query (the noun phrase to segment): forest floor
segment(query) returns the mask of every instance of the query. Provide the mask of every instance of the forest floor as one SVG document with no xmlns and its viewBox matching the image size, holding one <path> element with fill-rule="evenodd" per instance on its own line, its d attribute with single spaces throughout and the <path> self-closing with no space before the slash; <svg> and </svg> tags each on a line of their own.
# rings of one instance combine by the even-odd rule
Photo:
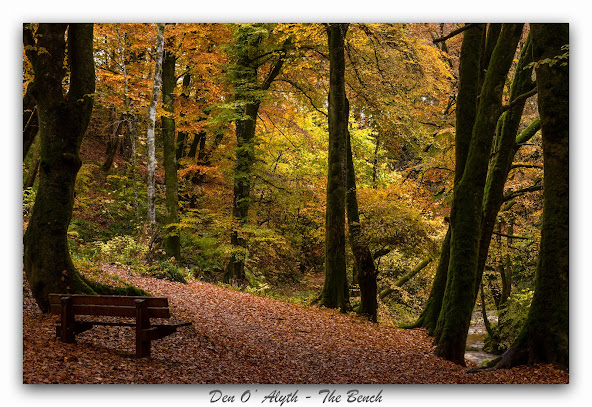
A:
<svg viewBox="0 0 592 407">
<path fill-rule="evenodd" d="M 65 344 L 55 340 L 55 325 L 57 317 L 41 313 L 27 287 L 23 287 L 23 383 L 190 383 L 213 384 L 322 384 L 485 383 L 569 383 L 569 374 L 546 365 L 467 373 L 465 368 L 434 356 L 430 337 L 421 329 L 406 330 L 380 324 L 373 324 L 360 318 L 327 309 L 297 305 L 195 281 L 185 284 L 145 277 L 129 276 L 127 271 L 105 264 L 106 271 L 157 296 L 167 296 L 175 321 L 193 321 L 193 326 L 180 328 L 177 332 L 163 339 L 152 342 L 152 358 L 134 359 L 134 331 L 127 327 L 97 327 L 78 335 L 76 344 Z"/>
</svg>

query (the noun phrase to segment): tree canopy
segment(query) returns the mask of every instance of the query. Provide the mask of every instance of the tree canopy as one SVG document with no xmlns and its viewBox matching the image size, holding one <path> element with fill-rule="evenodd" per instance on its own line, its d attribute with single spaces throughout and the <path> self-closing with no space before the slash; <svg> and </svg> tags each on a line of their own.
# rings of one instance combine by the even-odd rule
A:
<svg viewBox="0 0 592 407">
<path fill-rule="evenodd" d="M 49 293 L 145 294 L 143 278 L 164 279 L 184 284 L 209 284 L 313 307 L 332 308 L 376 324 L 418 329 L 432 337 L 435 354 L 464 367 L 467 363 L 468 332 L 478 314 L 483 320 L 485 348 L 493 360 L 485 367 L 513 367 L 520 364 L 551 363 L 568 368 L 568 212 L 569 30 L 567 25 L 474 23 L 112 23 L 86 24 L 23 24 L 23 216 L 25 281 L 41 310 L 47 313 Z"/>
</svg>

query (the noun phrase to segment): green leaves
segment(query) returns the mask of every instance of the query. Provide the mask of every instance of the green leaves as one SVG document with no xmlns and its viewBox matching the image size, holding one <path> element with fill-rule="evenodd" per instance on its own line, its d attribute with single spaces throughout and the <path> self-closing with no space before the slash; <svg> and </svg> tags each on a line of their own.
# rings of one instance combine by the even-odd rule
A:
<svg viewBox="0 0 592 407">
<path fill-rule="evenodd" d="M 526 65 L 524 69 L 531 69 L 533 66 L 536 70 L 542 65 L 548 64 L 551 68 L 552 67 L 557 64 L 561 66 L 567 66 L 569 58 L 569 44 L 564 44 L 561 48 L 561 50 L 565 51 L 563 54 L 554 56 L 553 58 L 545 58 L 541 60 Z"/>
</svg>

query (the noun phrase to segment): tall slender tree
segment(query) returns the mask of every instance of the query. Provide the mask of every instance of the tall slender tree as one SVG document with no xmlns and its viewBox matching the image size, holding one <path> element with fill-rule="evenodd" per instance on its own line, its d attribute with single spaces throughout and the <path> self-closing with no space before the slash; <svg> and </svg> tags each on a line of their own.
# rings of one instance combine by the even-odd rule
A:
<svg viewBox="0 0 592 407">
<path fill-rule="evenodd" d="M 163 57 L 162 70 L 162 90 L 163 106 L 166 113 L 162 117 L 162 126 L 165 180 L 165 221 L 166 235 L 164 239 L 164 247 L 167 257 L 171 258 L 180 259 L 180 236 L 177 228 L 170 226 L 179 223 L 178 206 L 178 191 L 177 168 L 175 135 L 174 102 L 174 91 L 176 84 L 175 68 L 176 64 L 176 58 L 172 49 L 172 42 L 170 37 Z"/>
<path fill-rule="evenodd" d="M 156 196 L 155 185 L 155 171 L 156 167 L 155 144 L 155 132 L 156 110 L 162 84 L 162 63 L 164 51 L 164 38 L 165 24 L 159 23 L 157 27 L 157 43 L 155 69 L 153 87 L 153 92 L 149 112 L 147 135 L 148 159 L 148 176 L 147 189 L 148 203 L 147 207 L 148 211 L 148 222 L 152 230 L 155 226 L 156 222 L 155 207 Z"/>
<path fill-rule="evenodd" d="M 536 82 L 538 93 L 538 108 L 540 116 L 543 145 L 544 175 L 543 214 L 539 258 L 535 278 L 535 292 L 526 322 L 518 337 L 502 358 L 496 367 L 510 367 L 521 364 L 554 363 L 565 367 L 569 366 L 569 197 L 569 72 L 567 64 L 565 47 L 569 45 L 569 24 L 531 24 L 533 59 L 537 61 L 536 74 Z"/>
<path fill-rule="evenodd" d="M 336 24 L 332 23 L 326 25 L 329 49 L 330 75 L 328 105 L 329 144 L 328 155 L 328 167 L 325 250 L 325 280 L 320 299 L 321 305 L 332 308 L 339 308 L 344 312 L 349 308 L 349 290 L 347 282 L 345 252 L 345 213 L 346 191 L 347 151 L 347 110 L 345 84 L 345 56 L 344 47 L 348 24 Z"/>
</svg>

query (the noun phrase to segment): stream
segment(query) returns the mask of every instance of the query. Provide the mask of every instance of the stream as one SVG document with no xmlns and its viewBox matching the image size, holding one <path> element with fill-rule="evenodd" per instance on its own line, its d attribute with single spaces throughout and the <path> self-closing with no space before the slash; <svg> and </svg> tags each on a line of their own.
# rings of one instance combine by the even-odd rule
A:
<svg viewBox="0 0 592 407">
<path fill-rule="evenodd" d="M 482 349 L 484 345 L 484 338 L 486 334 L 486 329 L 480 310 L 472 313 L 470 325 L 467 338 L 466 347 L 465 358 L 478 365 L 479 365 L 486 360 L 491 360 L 497 357 L 498 355 L 485 352 Z M 497 323 L 498 318 L 494 311 L 487 311 L 487 316 L 490 323 Z"/>
</svg>

